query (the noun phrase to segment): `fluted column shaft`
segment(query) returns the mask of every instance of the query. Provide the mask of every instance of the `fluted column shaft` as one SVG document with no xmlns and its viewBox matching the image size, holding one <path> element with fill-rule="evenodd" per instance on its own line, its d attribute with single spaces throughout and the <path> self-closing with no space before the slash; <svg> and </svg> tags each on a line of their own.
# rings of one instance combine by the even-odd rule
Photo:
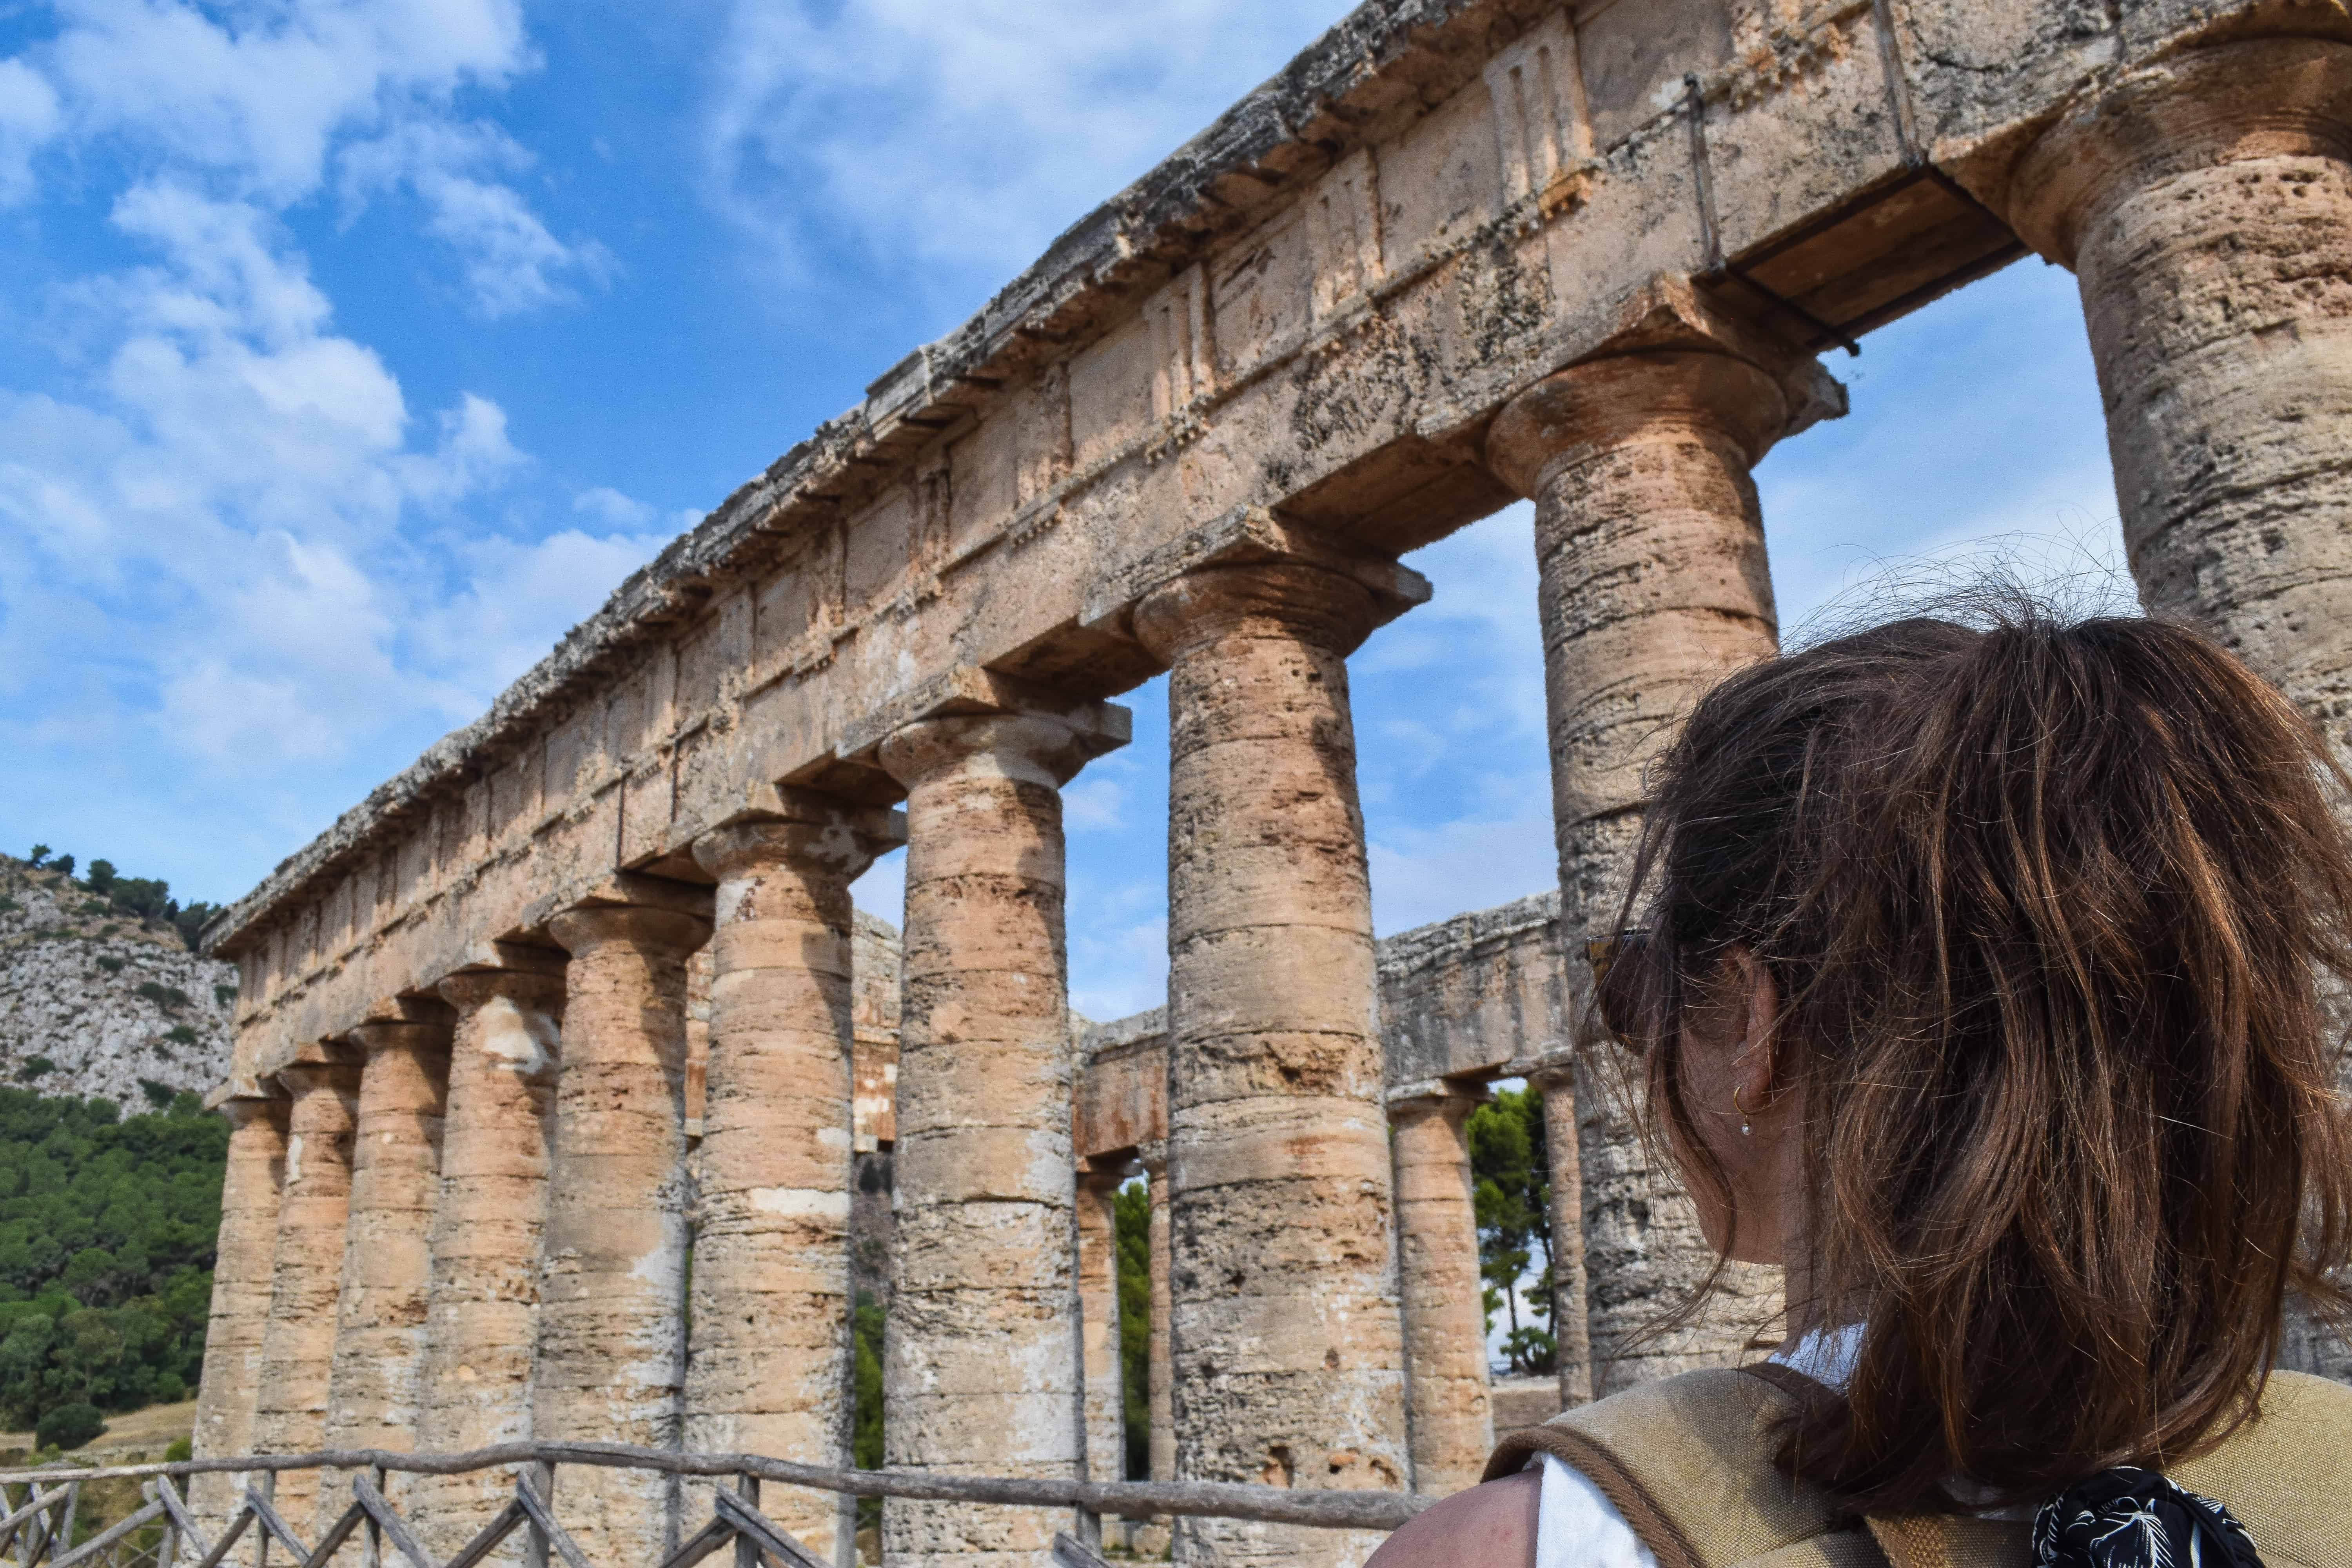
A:
<svg viewBox="0 0 2352 1568">
<path fill-rule="evenodd" d="M 718 879 L 708 1064 L 686 1405 L 686 1443 L 690 1450 L 750 1452 L 846 1466 L 851 1430 L 848 1226 L 853 1159 L 851 880 L 901 836 L 887 812 L 794 796 L 795 820 L 757 820 L 722 828 L 696 843 L 697 860 Z M 845 1522 L 835 1494 L 771 1488 L 761 1506 L 820 1557 L 830 1559 Z"/>
<path fill-rule="evenodd" d="M 1177 1473 L 1173 1407 L 1173 1373 L 1170 1330 L 1171 1314 L 1169 1188 L 1165 1145 L 1144 1151 L 1150 1201 L 1148 1245 L 1148 1267 L 1150 1314 L 1147 1342 L 1147 1373 L 1149 1479 L 1173 1480 Z"/>
<path fill-rule="evenodd" d="M 1075 1168 L 1070 1129 L 1073 1057 L 1067 1032 L 1060 787 L 1087 755 L 1070 729 L 1045 716 L 991 714 L 924 720 L 898 730 L 881 745 L 881 762 L 908 789 L 904 983 L 894 1168 L 893 1290 L 885 1341 L 886 1454 L 891 1466 L 960 1473 L 1067 1477 L 1078 1473 L 1078 1349 L 1072 1255 Z M 881 1531 L 886 1560 L 929 1564 L 1040 1564 L 1062 1520 L 1051 1510 L 889 1500 Z"/>
<path fill-rule="evenodd" d="M 2042 254 L 2076 270 L 2102 392 L 2126 550 L 2145 605 L 2207 629 L 2278 684 L 2327 730 L 2341 753 L 2352 757 L 2352 44 L 2274 37 L 2195 49 L 2126 73 L 2092 89 L 2021 157 L 2009 188 L 2006 215 Z"/>
<path fill-rule="evenodd" d="M 1138 637 L 1171 668 L 1169 1156 L 1171 1198 L 1171 1322 L 1178 1479 L 1320 1488 L 1402 1488 L 1406 1476 L 1402 1346 L 1391 1251 L 1391 1178 L 1367 873 L 1345 660 L 1377 621 L 1372 595 L 1353 578 L 1311 565 L 1205 567 L 1150 593 L 1134 612 Z M 1177 1527 L 1179 1562 L 1310 1563 L 1360 1561 L 1370 1539 L 1241 1521 L 1184 1519 Z"/>
<path fill-rule="evenodd" d="M 1486 455 L 1499 477 L 1536 502 L 1535 530 L 1562 906 L 1560 928 L 1573 981 L 1589 994 L 1585 943 L 1616 924 L 1643 818 L 1644 766 L 1672 737 L 1676 718 L 1707 683 L 1777 651 L 1777 627 L 1759 507 L 1749 468 L 1790 423 L 1789 398 L 1773 374 L 1726 352 L 1674 349 L 1601 357 L 1551 376 L 1508 404 L 1491 430 Z M 1581 1107 L 1580 1134 L 1594 1394 L 1737 1357 L 1778 1277 L 1738 1269 L 1727 1278 L 1727 1299 L 1676 1335 L 1633 1343 L 1648 1323 L 1702 1280 L 1714 1262 L 1693 1207 L 1670 1172 L 1652 1169 L 1618 1097 L 1591 1095 Z"/>
<path fill-rule="evenodd" d="M 290 1096 L 284 1180 L 273 1260 L 269 1316 L 264 1337 L 261 1381 L 255 1418 L 254 1445 L 257 1452 L 289 1455 L 324 1447 L 339 1292 L 351 1188 L 359 1083 L 359 1068 L 341 1059 L 291 1064 L 278 1075 Z M 320 1489 L 316 1471 L 285 1471 L 275 1483 L 274 1504 L 298 1529 L 310 1518 Z"/>
<path fill-rule="evenodd" d="M 1076 1239 L 1081 1324 L 1086 1474 L 1091 1481 L 1124 1480 L 1116 1218 L 1116 1198 L 1123 1179 L 1120 1172 L 1081 1172 L 1076 1191 Z"/>
<path fill-rule="evenodd" d="M 535 1436 L 678 1447 L 685 1345 L 685 1276 L 688 1248 L 683 1113 L 686 1084 L 685 961 L 709 935 L 708 922 L 688 914 L 638 905 L 582 908 L 554 917 L 549 933 L 569 952 L 562 1062 L 555 1092 L 555 1138 L 543 1238 L 532 1427 Z M 597 1563 L 660 1562 L 675 1527 L 667 1479 L 650 1473 L 576 1466 L 562 1473 L 562 1519 L 585 1554 Z"/>
<path fill-rule="evenodd" d="M 438 1203 L 434 1215 L 418 1447 L 451 1453 L 531 1436 L 531 1375 L 540 1296 L 540 1247 L 547 1200 L 552 1105 L 563 997 L 561 959 L 552 954 L 535 967 L 465 971 L 443 980 L 438 989 L 456 1015 L 447 1080 Z M 458 1476 L 417 1476 L 411 1485 L 409 1517 L 436 1557 L 454 1555 L 511 1497 L 511 1481 L 502 1471 L 482 1471 Z M 500 1560 L 519 1557 L 519 1542 Z"/>
<path fill-rule="evenodd" d="M 327 1447 L 410 1450 L 416 1430 L 430 1273 L 430 1231 L 436 1203 L 449 1042 L 448 1020 L 373 1022 L 354 1029 L 349 1038 L 363 1054 L 355 1125 L 353 1163 L 331 1386 Z M 337 1489 L 320 1498 L 316 1527 L 322 1532 L 349 1503 Z"/>
<path fill-rule="evenodd" d="M 1441 1497 L 1478 1483 L 1494 1439 L 1471 1167 L 1465 1135 L 1466 1120 L 1479 1100 L 1469 1093 L 1444 1093 L 1391 1101 L 1400 1282 L 1408 1364 L 1412 1490 Z"/>
<path fill-rule="evenodd" d="M 221 1106 L 231 1125 L 223 1187 L 222 1212 L 193 1450 L 197 1458 L 240 1455 L 254 1451 L 257 1404 L 262 1382 L 264 1345 L 272 1297 L 274 1264 L 288 1143 L 288 1101 L 278 1098 L 236 1097 Z M 242 1495 L 242 1472 L 190 1477 L 190 1503 L 209 1531 L 218 1533 Z"/>
<path fill-rule="evenodd" d="M 1531 1074 L 1529 1081 L 1542 1095 L 1547 1149 L 1553 1285 L 1552 1315 L 1559 1397 L 1563 1409 L 1589 1402 L 1593 1396 L 1584 1222 L 1584 1186 L 1580 1157 L 1579 1069 L 1572 1062 Z"/>
</svg>

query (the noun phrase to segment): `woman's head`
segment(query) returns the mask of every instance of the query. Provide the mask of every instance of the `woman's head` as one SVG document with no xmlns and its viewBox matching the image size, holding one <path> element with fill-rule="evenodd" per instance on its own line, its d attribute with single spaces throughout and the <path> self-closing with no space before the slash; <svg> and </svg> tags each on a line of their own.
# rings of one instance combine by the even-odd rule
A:
<svg viewBox="0 0 2352 1568">
<path fill-rule="evenodd" d="M 1872 1508 L 1927 1505 L 1954 1473 L 2028 1498 L 2123 1460 L 2171 1458 L 2228 1429 L 2275 1351 L 2284 1294 L 2342 1302 L 2326 1273 L 2346 1262 L 2352 1187 L 2330 1004 L 2352 972 L 2352 859 L 2336 814 L 2345 779 L 2308 721 L 2211 641 L 2165 623 L 2116 617 L 2069 623 L 2021 605 L 1971 626 L 1933 617 L 1897 621 L 1739 672 L 1703 699 L 1660 767 L 1632 907 L 1647 935 L 1607 972 L 1602 1009 L 1645 1054 L 1651 1120 L 1689 1176 L 1718 1245 L 1758 1235 L 1754 1194 L 1780 1182 L 1797 1202 L 1807 1317 L 1868 1323 L 1850 1396 L 1800 1417 L 1783 1462 Z M 1748 1115 L 1776 1136 L 1741 1140 Z"/>
</svg>

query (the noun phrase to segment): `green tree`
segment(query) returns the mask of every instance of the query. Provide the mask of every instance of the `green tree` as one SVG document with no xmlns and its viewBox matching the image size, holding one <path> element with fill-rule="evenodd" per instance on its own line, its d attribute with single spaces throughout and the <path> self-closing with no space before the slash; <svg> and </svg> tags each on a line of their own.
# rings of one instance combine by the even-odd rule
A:
<svg viewBox="0 0 2352 1568">
<path fill-rule="evenodd" d="M 1124 1479 L 1144 1479 L 1150 1477 L 1149 1350 L 1150 1334 L 1150 1195 L 1147 1185 L 1130 1182 L 1114 1195 L 1114 1221 L 1123 1422 Z"/>
<path fill-rule="evenodd" d="M 42 1448 L 78 1449 L 103 1434 L 105 1426 L 100 1411 L 84 1401 L 61 1405 L 41 1416 L 37 1430 L 36 1443 Z"/>
<path fill-rule="evenodd" d="M 62 1405 L 81 1403 L 116 1412 L 180 1396 L 199 1379 L 227 1129 L 188 1094 L 173 1094 L 158 1112 L 122 1119 L 114 1102 L 0 1089 L 0 1424 L 21 1429 Z"/>
<path fill-rule="evenodd" d="M 45 844 L 37 844 L 32 847 L 27 864 L 34 868 L 40 868 L 51 852 L 50 847 Z"/>
<path fill-rule="evenodd" d="M 1467 1129 L 1474 1178 L 1474 1207 L 1480 1252 L 1482 1300 L 1490 1333 L 1499 1309 L 1509 1322 L 1500 1348 L 1514 1371 L 1549 1372 L 1557 1353 L 1553 1336 L 1541 1321 L 1549 1317 L 1551 1268 L 1549 1162 L 1540 1089 L 1532 1087 L 1497 1092 L 1493 1101 L 1472 1111 Z M 1521 1293 L 1525 1293 L 1527 1315 L 1536 1321 L 1521 1321 Z M 1537 1269 L 1536 1279 L 1527 1282 L 1530 1268 Z"/>
</svg>

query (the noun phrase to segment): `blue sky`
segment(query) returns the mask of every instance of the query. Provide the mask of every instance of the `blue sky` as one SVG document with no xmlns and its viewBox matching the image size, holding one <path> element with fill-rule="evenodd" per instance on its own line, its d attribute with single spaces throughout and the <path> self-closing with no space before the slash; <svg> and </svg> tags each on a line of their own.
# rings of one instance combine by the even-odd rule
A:
<svg viewBox="0 0 2352 1568">
<path fill-rule="evenodd" d="M 106 856 L 191 898 L 233 898 L 440 734 L 468 721 L 639 562 L 904 355 L 961 320 L 1070 222 L 1170 151 L 1340 16 L 1338 4 L 1274 0 L 701 0 L 672 5 L 468 0 L 0 0 L 0 841 Z M 1785 622 L 1883 596 L 1888 563 L 2001 554 L 2041 574 L 2112 566 L 2116 511 L 2073 279 L 2029 261 L 1868 339 L 1861 359 L 1833 358 L 1855 411 L 1776 450 L 1759 473 Z M 1517 507 L 1419 553 L 1435 600 L 1375 637 L 1352 665 L 1378 922 L 1386 932 L 1543 888 L 1552 870 L 1527 509 Z M 1165 701 L 1158 680 L 1133 693 L 1138 742 L 1092 767 L 1070 789 L 1073 1001 L 1099 1018 L 1157 1002 L 1163 980 Z M 860 884 L 861 901 L 897 918 L 896 857 Z"/>
</svg>

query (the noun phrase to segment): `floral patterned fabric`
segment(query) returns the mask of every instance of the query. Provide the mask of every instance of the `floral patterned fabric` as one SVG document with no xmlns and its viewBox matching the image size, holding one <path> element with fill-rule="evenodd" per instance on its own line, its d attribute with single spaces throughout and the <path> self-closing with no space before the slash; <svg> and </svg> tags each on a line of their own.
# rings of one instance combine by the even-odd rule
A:
<svg viewBox="0 0 2352 1568">
<path fill-rule="evenodd" d="M 2032 1537 L 2036 1568 L 2263 1568 L 2252 1537 L 2220 1502 L 2187 1491 L 2155 1471 L 2120 1466 L 2087 1479 L 2042 1506 L 2036 1516 Z"/>
</svg>

